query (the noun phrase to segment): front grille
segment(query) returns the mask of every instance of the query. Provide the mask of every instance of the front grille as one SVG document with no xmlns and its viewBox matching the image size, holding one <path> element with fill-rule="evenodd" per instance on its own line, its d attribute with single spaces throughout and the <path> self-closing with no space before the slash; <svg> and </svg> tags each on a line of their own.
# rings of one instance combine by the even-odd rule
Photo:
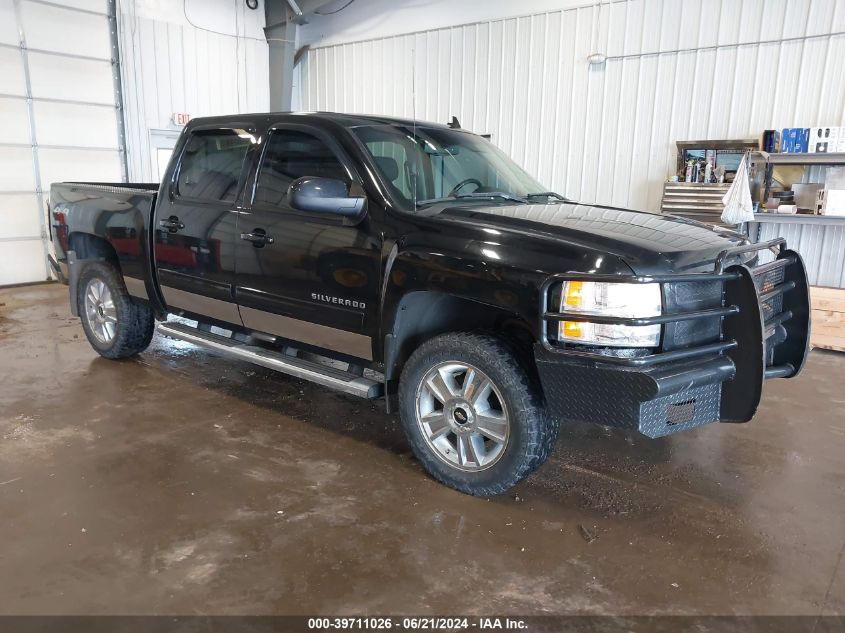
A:
<svg viewBox="0 0 845 633">
<path fill-rule="evenodd" d="M 785 280 L 785 268 L 781 267 L 753 277 L 759 294 L 769 293 Z M 761 308 L 763 315 L 765 321 L 769 321 L 776 315 L 781 313 L 783 308 L 783 294 L 776 294 L 771 300 L 761 302 Z"/>
<path fill-rule="evenodd" d="M 784 267 L 779 267 L 755 277 L 756 284 L 759 292 L 767 292 L 773 289 L 777 285 L 783 282 L 785 277 L 785 271 Z"/>
<path fill-rule="evenodd" d="M 642 276 L 627 276 L 581 273 L 558 274 L 548 278 L 541 292 L 541 343 L 546 350 L 580 359 L 634 367 L 648 367 L 672 361 L 724 353 L 734 359 L 739 355 L 766 359 L 765 376 L 794 375 L 803 364 L 806 352 L 809 312 L 805 270 L 799 256 L 785 248 L 785 240 L 780 238 L 768 242 L 744 245 L 724 250 L 717 258 L 712 272 Z M 640 350 L 639 354 L 608 354 L 606 350 L 590 349 L 557 341 L 554 336 L 559 321 L 585 320 L 583 315 L 559 310 L 559 293 L 563 282 L 570 279 L 633 283 L 662 283 L 664 290 L 664 313 L 658 317 L 634 318 L 601 316 L 601 322 L 634 326 L 658 324 L 664 326 L 660 351 Z M 777 258 L 759 264 L 761 252 L 777 251 Z M 754 316 L 758 310 L 764 324 L 762 334 Z M 753 254 L 752 260 L 742 264 L 744 254 Z M 775 349 L 782 345 L 785 352 Z M 735 352 L 741 346 L 744 352 Z"/>
<path fill-rule="evenodd" d="M 701 282 L 669 283 L 664 285 L 664 311 L 672 313 L 717 308 L 722 306 L 722 282 L 718 280 Z M 718 341 L 721 334 L 721 317 L 670 322 L 664 326 L 663 349 L 668 351 Z"/>
<path fill-rule="evenodd" d="M 772 366 L 775 362 L 775 351 L 777 346 L 785 342 L 787 338 L 787 333 L 784 323 L 791 317 L 791 313 L 784 311 L 784 295 L 795 286 L 786 279 L 786 272 L 790 259 L 785 259 L 767 263 L 751 269 L 755 286 L 758 294 L 760 308 L 764 323 L 764 332 L 766 367 Z"/>
</svg>

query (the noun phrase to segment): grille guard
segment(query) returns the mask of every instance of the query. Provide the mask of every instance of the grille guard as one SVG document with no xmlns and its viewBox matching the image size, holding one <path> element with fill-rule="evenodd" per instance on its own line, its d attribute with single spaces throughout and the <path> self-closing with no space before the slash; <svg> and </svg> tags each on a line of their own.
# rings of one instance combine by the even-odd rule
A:
<svg viewBox="0 0 845 633">
<path fill-rule="evenodd" d="M 708 357 L 727 357 L 736 367 L 735 378 L 724 383 L 720 417 L 725 422 L 743 422 L 752 418 L 759 404 L 765 379 L 796 376 L 804 366 L 809 347 L 810 321 L 809 285 L 803 260 L 797 252 L 787 249 L 784 237 L 765 242 L 743 245 L 722 251 L 716 258 L 713 272 L 646 276 L 569 273 L 552 275 L 545 281 L 540 293 L 540 344 L 549 352 L 570 358 L 633 369 L 643 369 L 670 362 Z M 706 281 L 720 281 L 723 285 L 722 307 L 703 310 L 684 311 L 643 318 L 593 316 L 551 309 L 551 292 L 558 284 L 569 280 L 626 283 L 692 283 Z M 572 345 L 553 344 L 548 337 L 549 325 L 562 321 L 588 321 L 635 326 L 661 324 L 716 317 L 721 319 L 721 340 L 684 349 L 660 351 L 637 357 L 620 357 L 584 350 Z M 774 261 L 751 267 L 744 264 L 727 265 L 734 256 L 770 249 L 777 255 Z"/>
</svg>

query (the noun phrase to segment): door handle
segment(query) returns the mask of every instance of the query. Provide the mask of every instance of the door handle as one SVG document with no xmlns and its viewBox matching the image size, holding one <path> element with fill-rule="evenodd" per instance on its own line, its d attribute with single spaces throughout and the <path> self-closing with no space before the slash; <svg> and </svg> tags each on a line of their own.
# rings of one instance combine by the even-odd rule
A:
<svg viewBox="0 0 845 633">
<path fill-rule="evenodd" d="M 262 247 L 266 244 L 273 244 L 275 240 L 272 236 L 266 234 L 265 230 L 258 228 L 249 233 L 241 233 L 240 236 L 241 239 L 252 243 L 254 247 L 258 248 Z"/>
<path fill-rule="evenodd" d="M 159 226 L 166 229 L 171 233 L 174 233 L 181 229 L 185 228 L 184 222 L 183 224 L 176 215 L 171 215 L 169 218 L 160 220 L 159 222 Z"/>
</svg>

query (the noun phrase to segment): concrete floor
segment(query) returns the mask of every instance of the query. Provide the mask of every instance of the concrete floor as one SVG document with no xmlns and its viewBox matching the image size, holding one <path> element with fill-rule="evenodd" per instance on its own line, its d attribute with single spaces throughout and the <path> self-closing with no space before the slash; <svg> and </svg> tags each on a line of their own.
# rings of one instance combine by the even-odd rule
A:
<svg viewBox="0 0 845 633">
<path fill-rule="evenodd" d="M 64 286 L 50 285 L 0 290 L 0 613 L 424 614 L 557 613 L 606 614 L 845 614 L 845 383 L 845 354 L 812 352 L 806 373 L 796 380 L 770 382 L 759 416 L 749 425 L 712 425 L 657 441 L 597 426 L 565 429 L 551 462 L 509 495 L 488 500 L 467 497 L 432 482 L 410 456 L 395 418 L 373 405 L 158 337 L 140 358 L 119 362 L 100 359 L 88 345 L 78 321 L 69 316 Z"/>
</svg>

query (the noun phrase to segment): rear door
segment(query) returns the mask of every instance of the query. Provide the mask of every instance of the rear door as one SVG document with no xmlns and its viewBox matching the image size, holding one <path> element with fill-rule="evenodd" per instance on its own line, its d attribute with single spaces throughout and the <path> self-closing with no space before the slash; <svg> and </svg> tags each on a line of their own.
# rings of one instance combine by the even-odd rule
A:
<svg viewBox="0 0 845 633">
<path fill-rule="evenodd" d="M 162 198 L 157 207 L 154 222 L 154 253 L 159 284 L 168 309 L 175 312 L 181 311 L 229 323 L 241 324 L 234 296 L 236 227 L 239 197 L 243 188 L 246 157 L 254 138 L 247 129 L 193 129 L 182 148 L 180 161 Z"/>
<path fill-rule="evenodd" d="M 380 240 L 374 235 L 370 215 L 354 226 L 341 217 L 298 211 L 287 203 L 287 189 L 295 179 L 306 176 L 333 178 L 346 182 L 350 188 L 361 190 L 360 180 L 347 156 L 330 136 L 308 126 L 292 125 L 273 128 L 264 144 L 252 200 L 240 213 L 237 251 L 237 295 L 244 326 L 357 358 L 372 359 L 372 338 L 377 321 Z M 255 235 L 266 235 L 267 241 L 255 241 Z"/>
</svg>

